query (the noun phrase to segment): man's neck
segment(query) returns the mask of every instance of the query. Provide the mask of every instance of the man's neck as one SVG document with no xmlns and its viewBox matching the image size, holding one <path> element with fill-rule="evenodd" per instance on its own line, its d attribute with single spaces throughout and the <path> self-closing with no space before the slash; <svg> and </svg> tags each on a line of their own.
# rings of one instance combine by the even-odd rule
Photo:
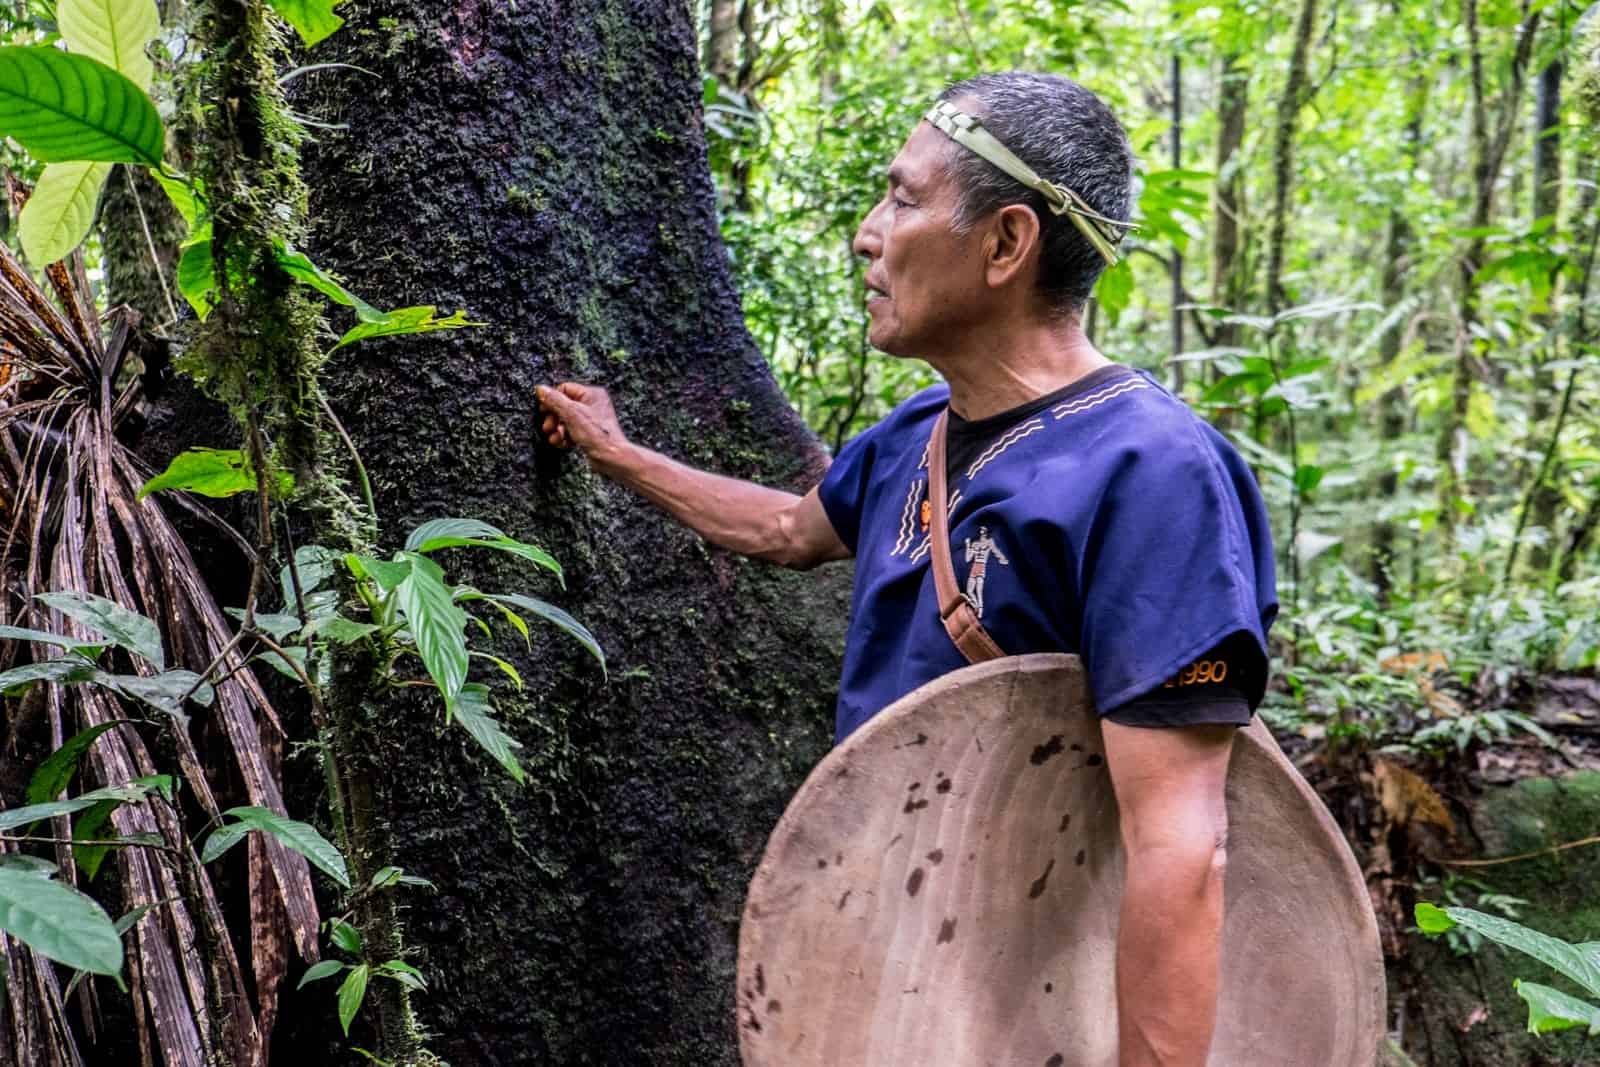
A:
<svg viewBox="0 0 1600 1067">
<path fill-rule="evenodd" d="M 1076 317 L 1062 322 L 1035 323 L 1008 330 L 991 331 L 951 354 L 927 359 L 949 384 L 952 410 L 965 419 L 975 420 L 998 414 L 1062 388 L 1111 362 L 1092 345 Z"/>
</svg>

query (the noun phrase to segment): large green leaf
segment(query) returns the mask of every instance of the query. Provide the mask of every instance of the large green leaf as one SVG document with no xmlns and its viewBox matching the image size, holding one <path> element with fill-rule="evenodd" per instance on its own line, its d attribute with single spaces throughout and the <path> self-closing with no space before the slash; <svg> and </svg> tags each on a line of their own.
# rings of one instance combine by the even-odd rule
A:
<svg viewBox="0 0 1600 1067">
<path fill-rule="evenodd" d="M 0 811 L 0 831 L 5 831 L 57 816 L 71 814 L 91 808 L 104 801 L 115 801 L 119 803 L 135 802 L 143 799 L 151 790 L 139 785 L 100 788 L 71 799 L 46 802 Z"/>
<path fill-rule="evenodd" d="M 1600 1008 L 1556 989 L 1540 984 L 1519 980 L 1514 983 L 1517 992 L 1527 1004 L 1529 1009 L 1528 1030 L 1532 1033 L 1542 1033 L 1586 1026 L 1590 1036 L 1600 1035 Z"/>
<path fill-rule="evenodd" d="M 1416 922 L 1423 933 L 1436 934 L 1457 926 L 1472 930 L 1497 943 L 1524 953 L 1546 964 L 1579 984 L 1591 995 L 1600 996 L 1600 958 L 1579 946 L 1539 932 L 1509 920 L 1464 907 L 1441 908 L 1420 902 L 1415 909 Z"/>
<path fill-rule="evenodd" d="M 339 988 L 337 996 L 339 1018 L 344 1032 L 347 1037 L 349 1028 L 364 999 L 370 971 L 368 965 L 362 964 L 352 968 L 349 974 Z"/>
<path fill-rule="evenodd" d="M 258 478 L 241 450 L 224 450 L 201 447 L 188 450 L 174 457 L 165 471 L 144 484 L 139 493 L 140 500 L 153 492 L 163 490 L 181 490 L 215 498 L 223 498 L 258 489 Z M 293 493 L 294 477 L 287 471 L 274 471 L 270 491 L 281 498 Z"/>
<path fill-rule="evenodd" d="M 82 843 L 107 839 L 107 833 L 114 834 L 116 829 L 110 827 L 112 813 L 121 802 L 113 800 L 106 800 L 85 811 L 75 822 L 72 830 L 74 859 L 89 881 L 94 880 L 102 863 L 112 846 Z"/>
<path fill-rule="evenodd" d="M 384 313 L 353 294 L 334 278 L 315 264 L 306 256 L 279 238 L 276 240 L 278 265 L 294 279 L 315 289 L 339 304 L 353 308 L 363 322 L 383 322 Z"/>
<path fill-rule="evenodd" d="M 296 988 L 299 989 L 312 982 L 318 981 L 339 973 L 349 965 L 337 960 L 323 960 L 309 968 L 303 976 Z"/>
<path fill-rule="evenodd" d="M 560 577 L 563 573 L 560 565 L 550 554 L 536 546 L 518 541 L 506 535 L 496 527 L 476 519 L 444 518 L 424 522 L 412 531 L 406 541 L 405 549 L 425 554 L 451 547 L 466 547 L 487 548 L 515 555 L 544 567 Z"/>
<path fill-rule="evenodd" d="M 96 59 L 124 75 L 142 90 L 149 90 L 154 67 L 146 54 L 146 47 L 160 32 L 160 18 L 154 0 L 58 0 L 56 11 L 58 28 L 62 38 L 72 52 Z"/>
<path fill-rule="evenodd" d="M 540 599 L 517 594 L 489 594 L 488 599 L 518 607 L 555 625 L 577 639 L 597 660 L 605 673 L 606 667 L 604 652 L 592 633 L 567 612 Z"/>
<path fill-rule="evenodd" d="M 56 659 L 24 665 L 0 673 L 0 692 L 8 692 L 25 689 L 38 682 L 77 683 L 90 680 L 96 672 L 94 665 L 78 656 L 69 655 Z"/>
<path fill-rule="evenodd" d="M 158 167 L 164 148 L 164 129 L 152 101 L 138 85 L 98 60 L 46 46 L 29 47 L 0 47 L 0 133 L 16 140 L 37 159 L 45 163 L 77 161 L 129 162 Z"/>
<path fill-rule="evenodd" d="M 29 804 L 48 803 L 65 791 L 75 776 L 82 758 L 96 739 L 106 732 L 117 727 L 119 722 L 109 722 L 93 726 L 78 733 L 69 739 L 37 767 L 30 781 L 25 798 Z"/>
<path fill-rule="evenodd" d="M 333 11 L 344 0 L 268 0 L 269 4 L 278 15 L 293 26 L 303 39 L 307 47 L 313 46 L 339 29 L 345 21 Z"/>
<path fill-rule="evenodd" d="M 194 310 L 198 319 L 203 323 L 215 306 L 217 298 L 214 255 L 212 247 L 213 229 L 208 222 L 192 232 L 190 238 L 182 244 L 180 257 L 176 272 L 176 282 L 181 293 Z"/>
<path fill-rule="evenodd" d="M 175 669 L 152 676 L 114 675 L 97 671 L 91 680 L 127 698 L 142 702 L 165 713 L 180 717 L 184 714 L 183 703 L 186 698 L 202 706 L 211 706 L 215 696 L 213 686 L 203 682 L 197 673 Z"/>
<path fill-rule="evenodd" d="M 202 853 L 202 862 L 209 862 L 224 852 L 250 831 L 260 831 L 270 834 L 286 847 L 301 854 L 345 888 L 350 888 L 350 883 L 346 863 L 340 852 L 311 826 L 260 807 L 248 806 L 230 809 L 224 814 L 238 820 L 233 824 L 225 825 L 213 832 Z M 211 841 L 223 834 L 224 844 L 214 848 Z"/>
<path fill-rule="evenodd" d="M 454 603 L 451 589 L 445 582 L 443 572 L 434 562 L 419 554 L 408 552 L 403 555 L 412 562 L 410 572 L 395 590 L 396 602 L 405 618 L 425 667 L 448 701 L 460 693 L 466 677 L 468 659 L 465 635 L 466 612 Z"/>
<path fill-rule="evenodd" d="M 280 569 L 280 587 L 284 596 L 285 612 L 293 614 L 298 610 L 295 593 L 295 583 L 297 578 L 301 595 L 306 596 L 320 589 L 333 576 L 341 555 L 321 545 L 302 545 L 296 550 L 293 570 L 287 565 Z"/>
<path fill-rule="evenodd" d="M 464 312 L 459 310 L 444 318 L 439 318 L 435 306 L 412 306 L 381 313 L 382 317 L 374 321 L 363 321 L 345 333 L 334 347 L 334 351 L 362 340 L 385 336 L 407 335 L 480 326 L 485 324 L 467 320 Z"/>
<path fill-rule="evenodd" d="M 169 200 L 192 231 L 207 208 L 198 190 L 198 183 L 192 187 L 183 178 L 169 174 L 164 169 L 154 169 L 149 172 L 167 194 Z"/>
<path fill-rule="evenodd" d="M 122 942 L 111 919 L 94 900 L 62 884 L 19 869 L 0 867 L 0 928 L 45 956 L 71 967 L 103 975 L 117 975 L 121 970 L 123 955 Z"/>
<path fill-rule="evenodd" d="M 92 226 L 100 192 L 113 166 L 109 163 L 76 161 L 48 164 L 42 173 L 18 220 L 18 237 L 29 260 L 37 268 L 66 258 L 84 240 Z"/>
<path fill-rule="evenodd" d="M 164 668 L 165 662 L 159 629 L 151 620 L 108 599 L 92 594 L 71 591 L 37 594 L 36 599 L 110 639 L 121 647 L 142 657 L 160 669 Z"/>
<path fill-rule="evenodd" d="M 447 702 L 454 719 L 519 783 L 525 782 L 525 773 L 514 754 L 523 745 L 508 735 L 493 716 L 487 687 L 477 683 L 470 683 L 463 686 L 459 694 Z"/>
<path fill-rule="evenodd" d="M 100 652 L 112 643 L 106 640 L 92 641 L 79 639 L 64 635 L 27 628 L 0 626 L 0 640 L 25 641 L 52 645 L 80 653 L 90 659 L 97 657 Z"/>
</svg>

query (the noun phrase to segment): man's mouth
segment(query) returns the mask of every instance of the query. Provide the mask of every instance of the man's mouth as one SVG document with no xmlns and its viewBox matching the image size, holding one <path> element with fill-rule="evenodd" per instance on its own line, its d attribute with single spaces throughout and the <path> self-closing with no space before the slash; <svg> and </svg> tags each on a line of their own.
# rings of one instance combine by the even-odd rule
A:
<svg viewBox="0 0 1600 1067">
<path fill-rule="evenodd" d="M 870 303 L 878 299 L 887 299 L 888 295 L 887 292 L 868 283 L 866 287 L 866 301 Z"/>
</svg>

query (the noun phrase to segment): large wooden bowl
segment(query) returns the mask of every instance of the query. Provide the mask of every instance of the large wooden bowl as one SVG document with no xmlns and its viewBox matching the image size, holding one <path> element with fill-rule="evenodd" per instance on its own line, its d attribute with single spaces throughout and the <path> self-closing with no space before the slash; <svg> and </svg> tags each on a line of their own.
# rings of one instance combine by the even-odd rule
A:
<svg viewBox="0 0 1600 1067">
<path fill-rule="evenodd" d="M 774 831 L 750 889 L 740 932 L 737 1005 L 741 1050 L 746 1067 L 1110 1067 L 1117 1057 L 1114 945 L 1123 872 L 1116 803 L 1102 753 L 1101 732 L 1077 657 L 1033 654 L 975 665 L 937 680 L 896 702 L 831 753 L 811 774 Z M 1237 732 L 1227 789 L 1230 824 L 1222 985 L 1213 1067 L 1371 1067 L 1384 1026 L 1384 982 L 1377 929 L 1360 871 L 1331 816 L 1259 723 Z"/>
</svg>

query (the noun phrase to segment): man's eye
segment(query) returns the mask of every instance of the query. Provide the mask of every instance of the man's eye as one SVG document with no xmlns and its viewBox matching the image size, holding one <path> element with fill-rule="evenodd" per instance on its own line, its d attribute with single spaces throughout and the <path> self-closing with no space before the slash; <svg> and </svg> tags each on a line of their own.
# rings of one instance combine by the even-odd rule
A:
<svg viewBox="0 0 1600 1067">
<path fill-rule="evenodd" d="M 896 209 L 914 206 L 898 197 L 892 197 L 892 203 Z"/>
</svg>

